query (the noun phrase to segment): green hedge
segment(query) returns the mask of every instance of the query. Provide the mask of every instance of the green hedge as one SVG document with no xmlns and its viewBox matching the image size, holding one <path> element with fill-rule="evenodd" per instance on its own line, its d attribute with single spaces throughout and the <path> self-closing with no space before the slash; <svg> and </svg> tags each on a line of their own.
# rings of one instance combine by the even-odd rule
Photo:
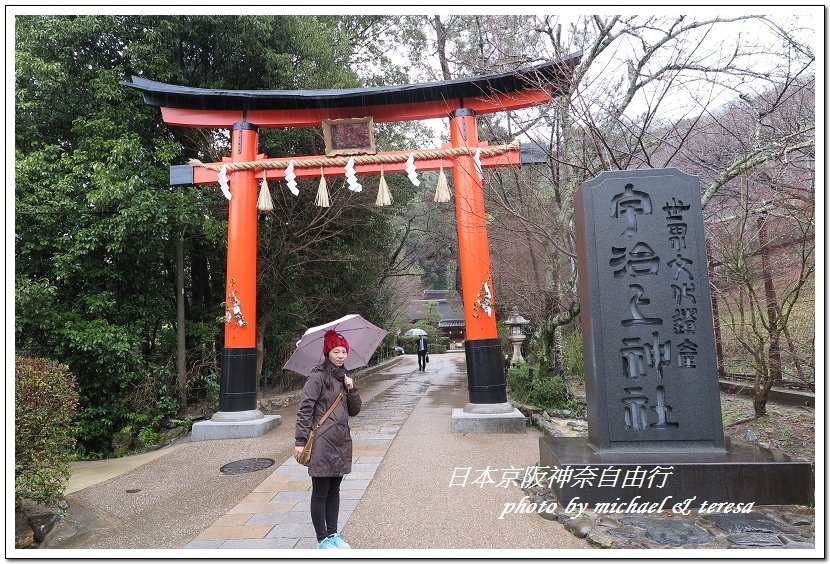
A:
<svg viewBox="0 0 830 564">
<path fill-rule="evenodd" d="M 46 359 L 16 356 L 15 361 L 15 500 L 29 499 L 48 505 L 56 503 L 62 496 L 71 473 L 71 466 L 75 445 L 75 428 L 73 423 L 78 404 L 76 379 L 67 366 Z"/>
<path fill-rule="evenodd" d="M 532 366 L 523 362 L 509 368 L 507 375 L 507 389 L 510 396 L 516 401 L 545 409 L 578 409 L 579 403 L 574 400 L 569 399 L 564 381 L 558 377 L 548 376 L 540 377 L 538 367 L 534 367 L 532 378 L 529 371 Z"/>
</svg>

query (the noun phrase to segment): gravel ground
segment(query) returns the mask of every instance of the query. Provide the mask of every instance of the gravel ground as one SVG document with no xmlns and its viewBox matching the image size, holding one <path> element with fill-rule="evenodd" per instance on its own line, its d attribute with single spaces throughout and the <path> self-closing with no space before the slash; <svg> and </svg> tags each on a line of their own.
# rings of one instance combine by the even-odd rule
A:
<svg viewBox="0 0 830 564">
<path fill-rule="evenodd" d="M 68 495 L 69 513 L 41 548 L 179 549 L 236 504 L 267 477 L 269 470 L 237 475 L 224 475 L 217 470 L 226 463 L 248 458 L 271 458 L 278 464 L 291 455 L 294 431 L 294 408 L 287 408 L 279 427 L 263 437 L 190 443 L 154 461 L 125 474 Z"/>
<path fill-rule="evenodd" d="M 761 418 L 742 424 L 728 426 L 730 422 L 737 421 L 754 416 L 754 411 L 751 396 L 727 394 L 721 393 L 722 412 L 725 426 L 724 431 L 727 436 L 747 441 L 762 443 L 773 449 L 784 453 L 794 458 L 815 461 L 815 431 L 816 427 L 815 408 L 807 406 L 790 405 L 769 401 L 767 405 L 767 414 Z"/>
</svg>

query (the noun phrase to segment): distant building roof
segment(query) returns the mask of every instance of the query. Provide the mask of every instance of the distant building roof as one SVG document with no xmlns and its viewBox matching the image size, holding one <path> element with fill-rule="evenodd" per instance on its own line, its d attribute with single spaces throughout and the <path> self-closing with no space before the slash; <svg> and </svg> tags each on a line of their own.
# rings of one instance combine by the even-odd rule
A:
<svg viewBox="0 0 830 564">
<path fill-rule="evenodd" d="M 409 304 L 408 310 L 409 314 L 409 319 L 413 322 L 423 319 L 425 319 L 423 306 L 431 302 L 436 303 L 436 308 L 441 319 L 463 319 L 463 311 L 452 305 L 447 302 L 448 290 L 424 290 L 420 299 L 412 299 Z"/>
<path fill-rule="evenodd" d="M 465 321 L 462 317 L 462 319 L 443 319 L 439 321 L 438 328 L 446 328 L 465 327 Z"/>
<path fill-rule="evenodd" d="M 431 289 L 429 290 L 424 290 L 422 294 L 422 300 L 436 301 L 447 300 L 448 290 L 441 290 Z"/>
</svg>

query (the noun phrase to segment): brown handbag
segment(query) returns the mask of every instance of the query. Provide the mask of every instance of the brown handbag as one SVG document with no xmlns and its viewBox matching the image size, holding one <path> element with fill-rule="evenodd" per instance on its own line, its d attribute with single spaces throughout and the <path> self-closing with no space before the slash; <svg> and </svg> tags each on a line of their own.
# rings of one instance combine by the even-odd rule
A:
<svg viewBox="0 0 830 564">
<path fill-rule="evenodd" d="M 316 429 L 319 429 L 342 399 L 344 394 L 344 390 L 341 390 L 338 396 L 329 408 L 323 415 L 317 424 L 310 431 L 305 445 L 297 461 L 302 465 L 307 466 L 310 464 L 313 445 L 314 433 Z"/>
</svg>

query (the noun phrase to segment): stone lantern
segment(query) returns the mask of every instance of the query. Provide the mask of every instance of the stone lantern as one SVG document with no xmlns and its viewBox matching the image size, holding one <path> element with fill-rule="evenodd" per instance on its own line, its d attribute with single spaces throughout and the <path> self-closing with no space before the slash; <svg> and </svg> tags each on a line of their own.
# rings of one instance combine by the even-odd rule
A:
<svg viewBox="0 0 830 564">
<path fill-rule="evenodd" d="M 521 345 L 526 337 L 522 331 L 522 326 L 529 324 L 530 322 L 518 313 L 518 308 L 514 306 L 509 317 L 504 321 L 510 328 L 508 339 L 513 344 L 513 354 L 510 364 L 514 365 L 523 360 L 521 349 Z"/>
</svg>

